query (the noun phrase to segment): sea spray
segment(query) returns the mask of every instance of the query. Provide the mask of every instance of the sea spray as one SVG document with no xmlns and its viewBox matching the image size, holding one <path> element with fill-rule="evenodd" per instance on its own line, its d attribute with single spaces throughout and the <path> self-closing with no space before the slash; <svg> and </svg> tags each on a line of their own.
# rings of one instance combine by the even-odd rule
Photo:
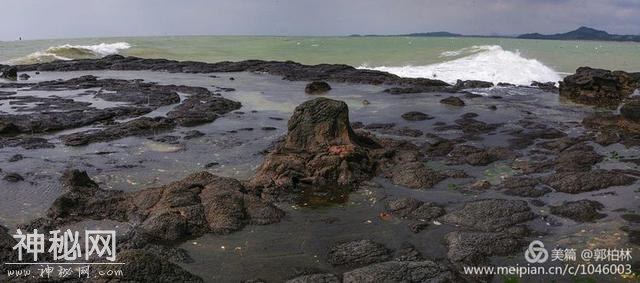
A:
<svg viewBox="0 0 640 283">
<path fill-rule="evenodd" d="M 131 45 L 126 42 L 118 42 L 114 43 L 103 43 L 92 45 L 77 45 L 65 44 L 63 45 L 50 47 L 44 51 L 38 51 L 16 59 L 9 61 L 10 64 L 27 64 L 49 62 L 59 60 L 87 59 L 94 58 L 100 58 L 108 55 L 117 54 L 122 50 L 130 49 Z"/>
<path fill-rule="evenodd" d="M 432 78 L 454 83 L 459 79 L 464 80 L 481 80 L 497 83 L 501 82 L 524 85 L 528 85 L 533 81 L 547 82 L 551 81 L 555 82 L 562 79 L 556 71 L 537 60 L 524 58 L 519 52 L 508 51 L 497 45 L 487 45 L 485 46 L 474 46 L 453 51 L 446 51 L 441 54 L 441 58 L 446 58 L 467 55 L 463 57 L 448 61 L 424 66 L 384 66 L 369 68 L 364 65 L 360 68 L 379 70 L 405 77 L 422 78 Z"/>
</svg>

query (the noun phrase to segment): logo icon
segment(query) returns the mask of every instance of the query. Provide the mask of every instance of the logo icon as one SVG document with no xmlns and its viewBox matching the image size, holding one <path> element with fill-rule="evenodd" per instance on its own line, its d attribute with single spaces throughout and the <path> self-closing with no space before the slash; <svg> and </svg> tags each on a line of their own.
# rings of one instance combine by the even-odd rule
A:
<svg viewBox="0 0 640 283">
<path fill-rule="evenodd" d="M 544 243 L 538 240 L 533 240 L 529 245 L 527 250 L 525 250 L 525 259 L 530 263 L 543 263 L 547 261 L 549 255 L 547 250 L 544 247 Z"/>
</svg>

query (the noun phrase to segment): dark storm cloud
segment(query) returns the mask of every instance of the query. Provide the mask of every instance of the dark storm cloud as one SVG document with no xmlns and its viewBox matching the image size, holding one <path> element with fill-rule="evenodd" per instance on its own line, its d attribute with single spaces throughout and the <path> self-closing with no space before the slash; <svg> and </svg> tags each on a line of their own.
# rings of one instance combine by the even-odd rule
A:
<svg viewBox="0 0 640 283">
<path fill-rule="evenodd" d="M 228 34 L 255 35 L 345 35 L 354 33 L 367 34 L 388 34 L 444 30 L 468 34 L 518 34 L 528 32 L 554 33 L 567 31 L 583 25 L 607 30 L 615 33 L 640 34 L 640 0 L 511 0 L 446 0 L 387 0 L 235 0 L 227 1 L 183 0 L 26 0 L 14 1 L 2 0 L 0 39 L 11 40 L 21 36 L 25 38 L 43 38 L 109 36 Z"/>
</svg>

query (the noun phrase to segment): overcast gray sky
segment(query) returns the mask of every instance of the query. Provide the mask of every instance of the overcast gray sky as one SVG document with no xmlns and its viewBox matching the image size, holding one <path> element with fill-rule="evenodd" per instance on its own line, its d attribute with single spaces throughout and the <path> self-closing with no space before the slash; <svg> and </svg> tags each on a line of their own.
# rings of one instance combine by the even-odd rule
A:
<svg viewBox="0 0 640 283">
<path fill-rule="evenodd" d="M 640 0 L 403 0 L 228 0 L 65 0 L 0 0 L 0 40 L 13 40 L 20 36 L 26 39 L 114 36 L 169 35 L 345 35 L 357 33 L 362 34 L 390 34 L 435 31 L 443 30 L 467 34 L 517 34 L 531 32 L 553 33 L 566 31 L 585 25 L 621 34 L 640 34 Z"/>
</svg>

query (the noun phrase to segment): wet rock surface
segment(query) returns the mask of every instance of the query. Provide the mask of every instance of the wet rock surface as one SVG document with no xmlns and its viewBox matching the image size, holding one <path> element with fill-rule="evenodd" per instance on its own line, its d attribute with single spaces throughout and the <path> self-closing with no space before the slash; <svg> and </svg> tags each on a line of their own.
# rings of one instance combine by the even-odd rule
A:
<svg viewBox="0 0 640 283">
<path fill-rule="evenodd" d="M 513 254 L 519 251 L 526 243 L 518 232 L 509 231 L 503 232 L 484 232 L 462 231 L 457 231 L 447 234 L 445 237 L 448 247 L 447 257 L 454 263 L 462 263 L 472 265 L 486 263 L 487 257 L 494 256 L 504 256 Z"/>
<path fill-rule="evenodd" d="M 106 124 L 116 123 L 115 120 L 138 117 L 163 106 L 178 104 L 167 116 L 180 125 L 189 126 L 212 122 L 219 116 L 240 108 L 240 103 L 223 98 L 205 88 L 180 85 L 163 85 L 155 83 L 148 83 L 141 80 L 100 79 L 92 74 L 71 79 L 15 84 L 0 83 L 0 87 L 22 87 L 21 93 L 28 93 L 32 91 L 43 91 L 54 92 L 61 91 L 86 90 L 86 95 L 91 95 L 96 99 L 112 102 L 127 103 L 127 106 L 118 106 L 106 108 L 95 108 L 89 103 L 54 96 L 50 97 L 21 96 L 11 95 L 0 98 L 2 100 L 8 100 L 18 114 L 0 114 L 0 134 L 11 134 L 49 132 L 77 128 L 101 123 Z M 162 128 L 172 128 L 175 122 L 166 119 L 162 122 L 153 124 L 149 118 L 140 118 L 131 122 L 127 122 L 98 131 L 88 131 L 81 134 L 72 134 L 64 144 L 77 145 L 100 141 L 111 140 L 133 135 L 144 135 Z M 182 103 L 178 93 L 190 94 Z M 34 112 L 22 114 L 20 112 Z"/>
<path fill-rule="evenodd" d="M 430 120 L 435 118 L 431 116 L 425 113 L 424 113 L 417 111 L 410 111 L 412 112 L 403 113 L 401 117 L 406 120 L 409 121 L 417 121 Z"/>
<path fill-rule="evenodd" d="M 240 182 L 235 179 L 220 177 L 205 172 L 195 173 L 183 179 L 158 188 L 152 188 L 132 193 L 110 190 L 103 190 L 84 173 L 75 170 L 66 172 L 61 180 L 70 191 L 54 201 L 45 218 L 35 220 L 31 226 L 40 226 L 45 229 L 59 225 L 89 219 L 99 220 L 105 219 L 123 222 L 134 221 L 138 223 L 133 230 L 133 236 L 126 243 L 133 247 L 141 248 L 150 243 L 160 243 L 172 241 L 183 241 L 189 238 L 207 233 L 226 234 L 243 228 L 246 224 L 264 225 L 278 222 L 284 215 L 282 211 L 270 203 L 262 201 L 259 197 L 248 193 Z"/>
<path fill-rule="evenodd" d="M 304 103 L 297 107 L 288 123 L 288 132 L 284 141 L 265 158 L 257 173 L 249 182 L 249 186 L 277 198 L 279 194 L 303 190 L 311 187 L 315 190 L 323 191 L 333 186 L 349 188 L 360 182 L 374 177 L 376 164 L 371 155 L 373 150 L 380 147 L 376 142 L 369 138 L 355 133 L 350 125 L 347 106 L 344 102 L 323 98 L 318 98 Z"/>
<path fill-rule="evenodd" d="M 592 222 L 603 217 L 607 216 L 598 212 L 605 207 L 599 202 L 591 200 L 578 200 L 580 201 L 569 202 L 565 202 L 559 205 L 550 207 L 551 214 L 557 215 L 563 217 L 571 219 L 578 222 Z"/>
<path fill-rule="evenodd" d="M 18 71 L 77 71 L 100 70 L 135 70 L 164 71 L 179 73 L 245 72 L 261 72 L 281 76 L 285 79 L 295 81 L 328 81 L 380 85 L 378 84 L 399 85 L 395 93 L 446 91 L 450 89 L 450 85 L 442 81 L 422 78 L 404 78 L 384 72 L 360 69 L 345 65 L 333 64 L 305 65 L 289 61 L 285 62 L 253 60 L 234 62 L 204 63 L 200 62 L 178 61 L 162 59 L 148 59 L 111 55 L 103 58 L 53 62 L 18 66 Z"/>
<path fill-rule="evenodd" d="M 331 90 L 331 86 L 327 83 L 322 81 L 316 81 L 310 83 L 306 85 L 305 89 L 305 93 L 310 94 L 318 94 L 325 93 Z"/>
<path fill-rule="evenodd" d="M 385 261 L 390 259 L 391 255 L 389 250 L 381 244 L 368 240 L 360 240 L 336 245 L 329 250 L 328 257 L 328 262 L 333 265 L 345 265 L 353 267 L 362 266 L 373 263 Z"/>
<path fill-rule="evenodd" d="M 600 69 L 595 69 L 587 67 L 582 67 L 577 69 L 575 74 L 565 77 L 560 83 L 560 96 L 579 103 L 604 106 L 615 106 L 630 95 L 638 86 L 638 82 L 637 75 L 628 73 L 621 71 L 612 71 Z"/>
<path fill-rule="evenodd" d="M 449 223 L 459 225 L 480 231 L 485 231 L 489 232 L 502 230 L 511 226 L 533 219 L 535 215 L 531 210 L 526 202 L 521 200 L 491 199 L 472 201 L 465 203 L 463 207 L 459 210 L 449 213 L 442 217 L 442 220 Z"/>
<path fill-rule="evenodd" d="M 441 100 L 440 102 L 443 104 L 454 106 L 461 107 L 466 105 L 464 101 L 461 99 L 457 97 L 453 97 L 453 96 Z"/>
<path fill-rule="evenodd" d="M 389 261 L 375 264 L 350 271 L 343 274 L 343 282 L 454 282 L 455 278 L 452 272 L 445 267 L 432 261 Z"/>
<path fill-rule="evenodd" d="M 77 146 L 90 144 L 90 143 L 110 141 L 133 135 L 147 135 L 159 133 L 175 128 L 175 123 L 173 120 L 162 117 L 157 117 L 153 118 L 141 117 L 130 121 L 115 125 L 108 126 L 101 130 L 93 130 L 65 135 L 61 137 L 65 145 L 72 146 Z"/>
<path fill-rule="evenodd" d="M 618 240 L 622 246 L 637 243 L 637 211 L 632 207 L 637 179 L 637 149 L 631 146 L 639 133 L 632 115 L 613 112 L 582 120 L 596 111 L 555 102 L 556 95 L 536 88 L 513 86 L 473 90 L 484 94 L 458 93 L 467 106 L 459 109 L 438 103 L 454 89 L 435 81 L 395 79 L 388 74 L 340 67 L 336 65 L 306 66 L 292 63 L 252 61 L 213 64 L 135 59 L 116 57 L 95 61 L 52 63 L 50 68 L 146 68 L 154 65 L 159 71 L 200 73 L 217 66 L 225 71 L 245 70 L 278 74 L 289 80 L 325 80 L 335 86 L 330 99 L 322 98 L 303 103 L 294 112 L 287 126 L 282 121 L 290 112 L 279 94 L 290 92 L 299 96 L 284 97 L 298 103 L 313 97 L 301 93 L 302 83 L 281 82 L 280 78 L 261 80 L 253 90 L 245 87 L 257 74 L 218 74 L 217 82 L 202 81 L 197 85 L 216 86 L 210 89 L 170 84 L 156 84 L 138 80 L 107 81 L 92 77 L 39 83 L 45 73 L 26 82 L 3 82 L 0 101 L 13 113 L 0 116 L 0 148 L 4 148 L 0 177 L 16 173 L 25 180 L 13 183 L 3 179 L 5 195 L 18 195 L 35 184 L 41 184 L 43 196 L 55 201 L 44 216 L 20 227 L 46 230 L 90 220 L 103 224 L 108 219 L 132 227 L 118 238 L 123 256 L 143 263 L 131 268 L 154 271 L 154 281 L 198 281 L 202 278 L 236 282 L 253 278 L 251 282 L 337 282 L 349 280 L 356 282 L 488 281 L 492 279 L 462 276 L 463 265 L 490 265 L 494 259 L 522 265 L 522 252 L 531 239 L 542 239 L 545 244 L 581 248 L 601 225 L 615 234 L 620 225 L 630 226 Z M 61 196 L 42 184 L 52 183 L 48 175 L 62 167 L 86 169 L 96 180 L 78 170 L 63 174 Z M 38 123 L 3 118 L 59 107 L 65 114 L 51 113 Z M 395 96 L 374 94 L 396 86 L 398 93 L 436 91 L 443 93 Z M 114 109 L 93 109 L 88 99 L 123 103 Z M 86 100 L 38 96 L 42 92 L 53 93 L 70 91 Z M 88 125 L 95 129 L 43 134 L 33 129 L 70 129 Z M 224 91 L 228 86 L 238 90 L 223 94 L 248 105 L 236 112 L 240 105 L 211 91 Z M 370 90 L 363 86 L 353 87 L 341 82 L 390 84 Z M 90 146 L 70 148 L 63 144 L 67 138 Z M 145 102 L 133 93 L 156 92 Z M 335 260 L 342 263 L 332 266 L 328 252 L 336 247 Z M 521 96 L 511 96 L 504 91 L 530 92 Z M 9 162 L 17 152 L 25 159 Z M 252 265 L 250 273 L 238 271 L 246 265 Z M 229 115 L 210 125 L 206 124 L 231 111 Z M 202 168 L 217 175 L 203 172 L 184 176 Z M 434 122 L 420 114 L 437 116 Z M 184 269 L 202 277 L 185 275 Z M 343 100 L 353 106 L 350 114 Z M 271 82 L 278 82 L 278 88 L 270 89 Z M 348 114 L 360 121 L 352 124 Z M 163 147 L 180 148 L 177 153 Z M 130 281 L 144 281 L 134 276 Z"/>
</svg>

